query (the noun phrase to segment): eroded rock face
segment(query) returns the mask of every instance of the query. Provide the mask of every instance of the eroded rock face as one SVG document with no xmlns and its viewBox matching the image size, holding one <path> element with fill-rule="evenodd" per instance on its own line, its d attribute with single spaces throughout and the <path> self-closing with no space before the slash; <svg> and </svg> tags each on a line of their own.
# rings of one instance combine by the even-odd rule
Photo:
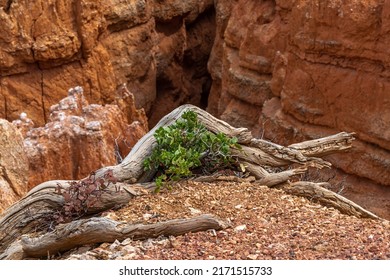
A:
<svg viewBox="0 0 390 280">
<path fill-rule="evenodd" d="M 69 91 L 69 96 L 63 99 L 57 104 L 51 107 L 50 121 L 43 127 L 33 128 L 26 132 L 26 137 L 24 141 L 24 148 L 28 158 L 30 174 L 28 184 L 31 188 L 45 181 L 53 179 L 78 179 L 86 177 L 91 172 L 101 167 L 117 164 L 125 156 L 135 144 L 147 131 L 147 120 L 143 109 L 137 110 L 134 104 L 134 99 L 130 92 L 124 87 L 119 91 L 115 104 L 101 105 L 88 103 L 85 98 L 81 87 L 77 87 Z"/>
<path fill-rule="evenodd" d="M 17 118 L 21 111 L 25 111 L 37 125 L 44 125 L 48 118 L 50 106 L 65 97 L 67 89 L 72 85 L 79 84 L 83 86 L 88 95 L 88 99 L 97 102 L 104 100 L 112 100 L 111 94 L 115 91 L 115 78 L 107 51 L 96 38 L 104 31 L 105 22 L 100 1 L 63 1 L 59 0 L 39 1 L 25 1 L 3 1 L 0 10 L 1 25 L 0 40 L 0 94 L 3 106 L 0 106 L 0 116 L 12 120 Z"/>
<path fill-rule="evenodd" d="M 325 175 L 326 179 L 344 182 L 343 194 L 381 216 L 390 218 L 390 178 L 389 174 L 390 158 L 390 132 L 389 57 L 390 4 L 385 1 L 290 1 L 220 0 L 216 2 L 217 35 L 208 66 L 213 79 L 208 108 L 210 112 L 235 125 L 250 127 L 255 135 L 286 145 L 307 139 L 320 137 L 340 131 L 356 132 L 357 140 L 352 150 L 346 153 L 330 156 L 329 159 L 339 171 L 336 175 Z"/>
<path fill-rule="evenodd" d="M 66 1 L 62 0 L 34 1 L 19 0 L 9 1 L 0 1 L 0 117 L 13 121 L 25 138 L 24 144 L 28 157 L 30 175 L 28 183 L 29 188 L 49 179 L 75 179 L 84 177 L 99 167 L 114 164 L 128 153 L 130 149 L 148 129 L 147 113 L 150 119 L 151 126 L 167 113 L 179 105 L 189 102 L 198 105 L 205 105 L 211 81 L 206 66 L 214 39 L 214 13 L 213 0 L 191 1 L 171 0 L 167 1 L 125 0 L 84 0 Z M 76 98 L 77 94 L 68 97 L 68 88 L 79 84 L 83 89 L 82 98 Z M 17 196 L 9 195 L 10 202 Z"/>
<path fill-rule="evenodd" d="M 66 97 L 69 86 L 80 85 L 84 87 L 84 97 L 89 103 L 108 104 L 116 100 L 115 94 L 124 82 L 133 94 L 136 108 L 145 108 L 151 127 L 164 115 L 184 102 L 204 106 L 208 97 L 208 111 L 236 126 L 245 126 L 251 128 L 255 136 L 264 137 L 285 145 L 306 139 L 320 137 L 343 130 L 356 132 L 356 145 L 352 151 L 329 158 L 341 173 L 334 177 L 349 178 L 343 191 L 346 196 L 378 214 L 390 218 L 390 177 L 388 172 L 390 164 L 389 54 L 390 6 L 389 1 L 367 0 L 297 1 L 275 0 L 204 0 L 198 1 L 162 0 L 122 0 L 96 1 L 88 0 L 66 1 L 62 0 L 34 1 L 18 0 L 0 1 L 0 117 L 15 121 L 23 111 L 39 127 L 52 122 L 50 107 Z M 76 114 L 68 123 L 86 133 L 97 123 L 86 126 L 86 116 Z M 78 173 L 81 167 L 66 167 L 69 178 Z M 129 111 L 125 114 L 131 126 L 131 109 L 122 104 Z M 104 156 L 101 162 L 109 162 Z"/>
<path fill-rule="evenodd" d="M 27 184 L 29 171 L 28 170 L 28 162 L 23 145 L 23 139 L 21 133 L 10 123 L 6 120 L 0 118 L 0 213 L 13 203 L 19 199 L 28 191 Z"/>
<path fill-rule="evenodd" d="M 60 0 L 36 1 L 16 0 L 14 1 L 0 1 L 0 117 L 10 120 L 17 119 L 21 112 L 26 112 L 36 125 L 42 126 L 49 121 L 50 107 L 66 96 L 66 91 L 70 86 L 81 85 L 84 89 L 85 98 L 91 103 L 104 104 L 112 102 L 115 98 L 115 92 L 124 82 L 134 95 L 136 107 L 145 109 L 153 123 L 168 111 L 188 101 L 200 106 L 202 94 L 207 94 L 211 79 L 205 68 L 214 38 L 213 7 L 213 0 L 191 1 L 171 0 L 167 1 L 125 0 L 82 0 L 68 1 Z"/>
<path fill-rule="evenodd" d="M 158 122 L 160 118 L 173 110 L 180 104 L 190 103 L 201 107 L 205 107 L 211 83 L 211 78 L 207 70 L 207 64 L 215 36 L 215 15 L 213 5 L 213 1 L 208 0 L 200 1 L 175 1 L 157 1 L 153 11 L 156 23 L 156 32 L 157 48 L 156 46 L 157 93 L 156 98 L 149 115 L 149 120 L 150 126 L 154 126 Z"/>
</svg>

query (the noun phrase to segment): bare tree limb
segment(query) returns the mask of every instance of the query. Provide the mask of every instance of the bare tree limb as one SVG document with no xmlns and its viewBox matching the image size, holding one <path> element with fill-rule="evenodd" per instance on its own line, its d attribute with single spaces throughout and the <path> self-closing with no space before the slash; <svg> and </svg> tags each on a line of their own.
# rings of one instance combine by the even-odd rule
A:
<svg viewBox="0 0 390 280">
<path fill-rule="evenodd" d="M 221 220 L 211 215 L 203 215 L 192 218 L 186 219 L 178 219 L 152 224 L 130 224 L 114 221 L 107 218 L 93 218 L 85 220 L 77 220 L 64 225 L 60 225 L 54 232 L 47 233 L 36 238 L 22 237 L 21 241 L 23 251 L 27 256 L 34 257 L 41 257 L 55 254 L 59 252 L 68 250 L 81 245 L 108 242 L 113 242 L 116 240 L 122 241 L 127 238 L 135 240 L 154 238 L 160 236 L 176 236 L 191 232 L 205 231 L 210 229 L 219 230 L 229 227 L 229 222 Z"/>
<path fill-rule="evenodd" d="M 287 193 L 291 194 L 305 197 L 318 202 L 329 207 L 333 207 L 343 213 L 361 218 L 381 219 L 378 216 L 363 208 L 352 201 L 334 192 L 323 187 L 330 184 L 326 183 L 317 183 L 302 181 L 297 181 L 299 182 L 290 183 L 281 187 Z"/>
<path fill-rule="evenodd" d="M 312 156 L 321 157 L 334 152 L 336 147 L 338 147 L 338 150 L 341 151 L 348 149 L 352 147 L 352 141 L 356 138 L 352 137 L 356 134 L 354 133 L 341 132 L 340 133 L 323 138 L 311 140 L 303 142 L 290 145 L 289 148 L 292 148 L 302 152 L 303 155 L 308 156 Z"/>
</svg>

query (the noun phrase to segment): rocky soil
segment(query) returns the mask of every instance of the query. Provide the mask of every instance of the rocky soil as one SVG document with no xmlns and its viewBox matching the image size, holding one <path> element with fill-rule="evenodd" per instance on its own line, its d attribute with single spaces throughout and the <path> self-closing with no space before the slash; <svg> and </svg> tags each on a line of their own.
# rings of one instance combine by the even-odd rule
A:
<svg viewBox="0 0 390 280">
<path fill-rule="evenodd" d="M 175 237 L 171 236 L 139 241 L 129 239 L 102 244 L 97 247 L 93 245 L 82 247 L 59 256 L 52 256 L 53 259 L 198 259 L 206 260 L 217 259 L 311 259 L 361 259 L 365 260 L 382 259 L 390 259 L 390 225 L 388 221 L 361 219 L 351 216 L 347 216 L 332 208 L 327 208 L 305 198 L 289 195 L 280 190 L 246 182 L 230 182 L 204 183 L 185 181 L 174 185 L 172 190 L 162 190 L 159 194 L 149 193 L 135 198 L 125 207 L 119 210 L 107 212 L 103 214 L 115 220 L 133 223 L 154 223 L 171 219 L 191 217 L 206 213 L 212 214 L 230 222 L 231 227 L 225 230 L 191 233 Z"/>
</svg>

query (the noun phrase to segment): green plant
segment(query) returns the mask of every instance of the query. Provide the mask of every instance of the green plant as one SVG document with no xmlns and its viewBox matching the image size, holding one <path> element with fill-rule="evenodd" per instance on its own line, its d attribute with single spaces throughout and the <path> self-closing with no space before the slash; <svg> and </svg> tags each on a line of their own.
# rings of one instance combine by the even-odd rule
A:
<svg viewBox="0 0 390 280">
<path fill-rule="evenodd" d="M 56 192 L 64 197 L 64 203 L 62 209 L 56 214 L 54 218 L 56 224 L 62 223 L 66 223 L 79 218 L 85 215 L 91 207 L 93 207 L 100 199 L 103 192 L 107 191 L 110 184 L 116 184 L 117 180 L 113 175 L 113 170 L 108 170 L 103 176 L 103 178 L 96 178 L 94 171 L 86 178 L 82 180 L 70 182 L 69 188 L 64 188 L 61 184 L 57 184 Z M 117 191 L 120 190 L 116 188 Z"/>
<path fill-rule="evenodd" d="M 145 159 L 143 163 L 145 170 L 158 170 L 156 179 L 157 191 L 167 182 L 174 181 L 191 176 L 197 172 L 203 174 L 210 174 L 218 170 L 230 168 L 234 168 L 235 160 L 231 155 L 230 148 L 233 146 L 240 147 L 237 143 L 237 138 L 231 138 L 222 133 L 215 134 L 207 130 L 207 128 L 198 121 L 197 114 L 192 111 L 186 111 L 175 123 L 169 126 L 158 128 L 154 134 L 157 144 L 149 157 Z"/>
</svg>

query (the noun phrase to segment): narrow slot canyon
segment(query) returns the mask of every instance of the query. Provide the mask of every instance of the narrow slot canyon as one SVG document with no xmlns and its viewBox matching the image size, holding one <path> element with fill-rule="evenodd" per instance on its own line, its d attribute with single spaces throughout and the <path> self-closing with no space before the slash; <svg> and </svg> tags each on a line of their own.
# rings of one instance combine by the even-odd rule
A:
<svg viewBox="0 0 390 280">
<path fill-rule="evenodd" d="M 173 18 L 167 22 L 161 21 L 156 21 L 156 31 L 157 35 L 156 52 L 156 97 L 148 115 L 149 127 L 151 128 L 164 116 L 180 105 L 187 104 L 193 104 L 203 109 L 207 109 L 208 98 L 212 80 L 207 68 L 209 58 L 215 38 L 215 12 L 214 7 L 210 7 L 196 18 L 192 20 L 182 16 Z"/>
</svg>

